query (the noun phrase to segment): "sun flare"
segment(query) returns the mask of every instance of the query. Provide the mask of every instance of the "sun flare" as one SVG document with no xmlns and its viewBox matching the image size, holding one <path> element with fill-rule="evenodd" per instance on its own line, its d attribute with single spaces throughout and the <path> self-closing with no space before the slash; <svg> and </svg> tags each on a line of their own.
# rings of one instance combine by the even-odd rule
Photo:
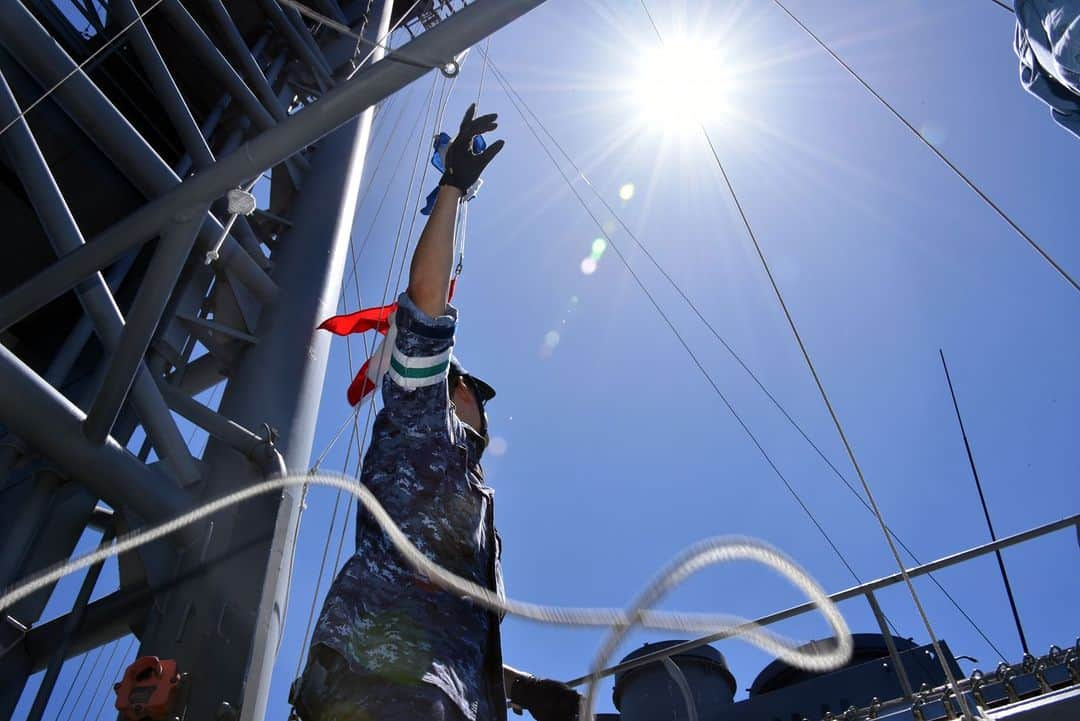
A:
<svg viewBox="0 0 1080 721">
<path fill-rule="evenodd" d="M 710 124 L 728 114 L 731 77 L 725 67 L 722 56 L 716 47 L 693 38 L 670 38 L 661 46 L 657 46 L 642 53 L 639 65 L 630 86 L 632 101 L 640 114 L 641 121 L 651 128 L 667 133 L 684 133 L 697 128 L 699 123 Z"/>
</svg>

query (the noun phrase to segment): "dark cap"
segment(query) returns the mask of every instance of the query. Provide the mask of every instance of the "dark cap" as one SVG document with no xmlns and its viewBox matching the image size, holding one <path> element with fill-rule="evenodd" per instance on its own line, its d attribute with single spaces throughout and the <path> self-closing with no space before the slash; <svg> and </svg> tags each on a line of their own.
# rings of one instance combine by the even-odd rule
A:
<svg viewBox="0 0 1080 721">
<path fill-rule="evenodd" d="M 488 384 L 476 376 L 468 372 L 460 363 L 457 358 L 452 356 L 449 363 L 449 371 L 451 375 L 457 375 L 469 378 L 481 403 L 486 403 L 496 395 L 496 391 Z"/>
</svg>

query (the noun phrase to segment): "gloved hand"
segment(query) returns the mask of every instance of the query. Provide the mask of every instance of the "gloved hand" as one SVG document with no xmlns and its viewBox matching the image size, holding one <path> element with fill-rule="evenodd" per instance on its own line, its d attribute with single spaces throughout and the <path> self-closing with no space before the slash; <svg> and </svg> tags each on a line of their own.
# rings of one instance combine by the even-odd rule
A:
<svg viewBox="0 0 1080 721">
<path fill-rule="evenodd" d="M 461 123 L 459 132 L 447 149 L 446 160 L 446 170 L 440 181 L 440 185 L 448 185 L 458 188 L 464 194 L 479 178 L 482 172 L 504 145 L 504 140 L 499 140 L 488 146 L 484 152 L 475 155 L 472 151 L 472 141 L 475 136 L 495 130 L 497 114 L 489 114 L 474 119 L 475 102 L 467 110 Z"/>
<path fill-rule="evenodd" d="M 528 710 L 537 721 L 577 721 L 581 696 L 560 681 L 522 676 L 514 679 L 509 692 L 509 700 L 514 704 Z"/>
</svg>

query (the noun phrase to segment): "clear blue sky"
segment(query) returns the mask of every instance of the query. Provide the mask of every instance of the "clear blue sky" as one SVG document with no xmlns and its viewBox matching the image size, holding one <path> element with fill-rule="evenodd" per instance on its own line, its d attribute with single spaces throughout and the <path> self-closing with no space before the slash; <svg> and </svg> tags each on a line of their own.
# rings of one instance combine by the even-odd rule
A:
<svg viewBox="0 0 1080 721">
<path fill-rule="evenodd" d="M 890 525 L 926 561 L 988 540 L 937 352 L 946 353 L 997 530 L 1001 536 L 1077 512 L 1080 298 L 991 210 L 770 2 L 706 3 L 651 0 L 650 6 L 665 36 L 691 33 L 718 48 L 734 81 L 726 114 L 710 119 L 709 129 Z M 508 140 L 470 211 L 466 265 L 455 302 L 462 314 L 456 347 L 465 364 L 500 392 L 489 408 L 495 449 L 484 459 L 489 483 L 495 487 L 508 592 L 517 599 L 586 606 L 624 605 L 666 560 L 697 539 L 732 532 L 760 537 L 788 551 L 833 592 L 854 581 L 700 374 L 609 247 L 589 276 L 579 267 L 599 234 L 488 72 L 480 110 L 500 112 L 499 136 Z M 636 0 L 551 1 L 493 37 L 491 55 L 638 237 L 850 481 L 856 479 L 699 131 L 664 135 L 634 97 L 641 55 L 657 43 Z M 789 2 L 790 6 L 1074 275 L 1080 274 L 1075 228 L 1075 193 L 1066 180 L 1080 163 L 1080 143 L 1053 124 L 1046 109 L 1020 89 L 1012 46 L 1013 18 L 989 0 Z M 621 229 L 610 236 L 864 581 L 896 571 L 876 523 L 680 300 Z M 402 93 L 376 123 L 375 160 L 401 111 L 399 128 L 361 206 L 355 228 L 357 247 L 374 227 L 359 261 L 361 300 L 350 285 L 344 307 L 378 304 L 403 206 L 412 159 L 429 131 L 407 137 L 431 85 L 430 76 Z M 1076 638 L 1077 537 L 1065 532 L 1005 553 L 1029 640 L 1038 651 Z M 286 632 L 272 688 L 271 718 L 283 719 L 327 535 L 335 493 L 313 490 L 303 521 Z M 800 602 L 794 589 L 756 568 L 739 566 L 703 572 L 666 600 L 665 608 L 762 615 Z M 541 675 L 566 679 L 586 673 L 602 633 L 554 629 L 509 619 L 502 625 L 506 662 Z M 938 577 L 1011 661 L 1021 654 L 994 562 L 989 556 Z M 939 636 L 986 668 L 997 664 L 996 654 L 926 579 L 916 583 Z M 315 449 L 320 450 L 349 413 L 343 394 L 350 377 L 344 340 L 334 341 Z M 882 592 L 884 610 L 903 635 L 928 640 L 905 590 Z M 742 689 L 770 659 L 738 640 L 720 644 Z M 476 53 L 467 60 L 442 125 L 449 131 L 476 92 L 481 63 Z M 779 627 L 802 639 L 825 635 L 825 623 L 811 616 Z M 877 630 L 864 602 L 841 605 L 854 631 Z M 333 448 L 323 468 L 343 468 L 345 440 Z M 54 611 L 69 603 L 78 578 L 61 589 Z M 623 652 L 662 635 L 636 634 Z M 110 685 L 106 682 L 88 706 L 94 714 Z M 343 513 L 340 509 L 329 553 L 334 558 Z M 317 592 L 319 604 L 335 569 L 328 568 Z M 391 190 L 380 215 L 374 212 L 388 182 Z M 365 356 L 359 339 L 352 341 L 355 363 Z M 110 567 L 100 593 L 116 586 Z M 627 182 L 635 185 L 633 198 L 618 197 Z M 612 219 L 598 202 L 590 203 L 603 221 Z M 599 710 L 611 710 L 609 683 Z M 79 665 L 69 661 L 61 687 Z"/>
</svg>

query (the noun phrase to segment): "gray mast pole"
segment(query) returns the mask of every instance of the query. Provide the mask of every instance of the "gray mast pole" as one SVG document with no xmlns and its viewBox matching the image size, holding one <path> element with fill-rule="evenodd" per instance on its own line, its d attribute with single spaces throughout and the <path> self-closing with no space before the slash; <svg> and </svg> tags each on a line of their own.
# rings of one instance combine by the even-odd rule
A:
<svg viewBox="0 0 1080 721">
<path fill-rule="evenodd" d="M 371 107 L 317 143 L 302 190 L 293 202 L 292 227 L 280 238 L 273 276 L 281 289 L 274 301 L 266 306 L 255 334 L 258 340 L 234 366 L 219 412 L 246 428 L 259 428 L 265 423 L 275 429 L 284 465 L 262 469 L 224 443 L 211 439 L 205 453 L 206 481 L 199 498 L 206 501 L 262 480 L 270 471 L 304 472 L 310 458 L 331 337 L 315 330 L 319 322 L 336 311 L 373 115 Z M 139 651 L 177 660 L 180 668 L 192 675 L 188 718 L 261 720 L 265 715 L 270 679 L 283 628 L 294 538 L 300 510 L 300 490 L 293 488 L 274 498 L 258 499 L 218 515 L 205 531 L 209 539 L 204 551 L 187 563 L 192 567 L 210 561 L 210 570 L 170 591 L 164 602 L 164 613 L 152 621 Z M 369 25 L 373 33 L 389 28 L 389 0 L 381 0 L 379 15 Z"/>
<path fill-rule="evenodd" d="M 305 408 L 309 411 L 301 420 L 302 426 L 293 426 L 294 439 L 287 443 L 283 442 L 286 468 L 293 473 L 301 472 L 309 462 L 320 394 L 329 353 L 329 335 L 314 330 L 318 322 L 336 313 L 366 153 L 369 144 L 375 109 L 373 105 L 328 138 L 317 154 L 331 153 L 337 144 L 352 151 L 340 193 L 339 212 L 333 226 L 325 292 L 311 306 L 315 311 L 314 318 L 302 311 L 299 323 L 311 322 L 306 329 L 301 325 L 295 329 L 299 337 L 309 339 L 317 353 L 306 354 L 311 368 L 309 387 L 303 390 L 314 399 Z M 241 711 L 241 721 L 262 721 L 265 715 L 274 663 L 283 635 L 292 570 L 293 554 L 302 503 L 302 491 L 294 486 L 284 491 L 263 583 L 263 590 L 255 626 L 255 635 Z M 381 38 L 389 32 L 393 0 L 375 0 L 365 34 L 373 41 Z M 378 47 L 369 62 L 379 62 L 386 52 Z M 303 244 L 293 238 L 294 250 L 303 250 Z M 304 208 L 318 214 L 318 197 L 314 208 Z M 318 259 L 306 254 L 309 264 Z M 308 179 L 316 175 L 314 168 Z"/>
</svg>

